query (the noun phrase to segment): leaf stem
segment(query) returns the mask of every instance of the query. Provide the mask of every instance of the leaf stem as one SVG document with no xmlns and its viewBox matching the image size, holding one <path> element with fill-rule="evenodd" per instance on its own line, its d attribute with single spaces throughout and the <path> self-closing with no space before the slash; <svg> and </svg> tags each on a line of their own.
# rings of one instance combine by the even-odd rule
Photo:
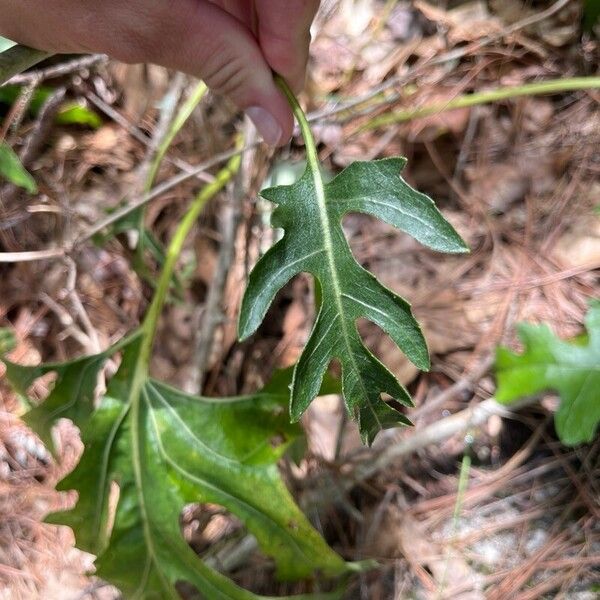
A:
<svg viewBox="0 0 600 600">
<path fill-rule="evenodd" d="M 456 109 L 492 103 L 519 97 L 594 89 L 600 88 L 600 77 L 580 77 L 576 78 L 558 79 L 531 83 L 518 86 L 503 87 L 459 96 L 447 102 L 409 109 L 394 111 L 377 116 L 366 123 L 358 130 L 361 131 L 373 129 L 396 123 L 404 122 Z"/>
<path fill-rule="evenodd" d="M 308 120 L 295 95 L 290 88 L 285 80 L 279 75 L 275 73 L 275 81 L 286 97 L 289 103 L 295 117 L 298 122 L 304 140 L 307 157 L 307 161 L 312 171 L 316 173 L 320 172 L 317 150 Z"/>
<path fill-rule="evenodd" d="M 152 161 L 146 180 L 144 192 L 146 194 L 151 190 L 162 162 L 167 152 L 174 140 L 176 136 L 187 121 L 208 90 L 206 84 L 201 80 L 196 86 L 180 108 L 172 122 L 166 134 L 158 146 L 155 157 Z"/>
<path fill-rule="evenodd" d="M 240 155 L 238 154 L 231 158 L 225 167 L 218 173 L 213 181 L 205 186 L 196 197 L 180 223 L 167 250 L 165 262 L 157 286 L 153 299 L 142 325 L 143 338 L 140 349 L 140 362 L 147 369 L 149 362 L 158 320 L 166 298 L 175 266 L 183 247 L 185 240 L 208 201 L 218 193 L 232 178 L 239 168 L 241 160 Z M 242 141 L 239 137 L 235 147 L 241 148 Z"/>
<path fill-rule="evenodd" d="M 177 112 L 174 118 L 167 125 L 166 132 L 162 135 L 149 166 L 145 179 L 143 191 L 144 195 L 149 194 L 155 181 L 162 163 L 175 138 L 209 89 L 203 81 L 199 81 L 189 96 Z M 138 242 L 136 250 L 136 259 L 141 268 L 142 273 L 146 273 L 144 259 L 146 248 L 144 229 L 144 225 L 146 214 L 146 209 L 143 205 L 139 210 L 137 225 Z M 168 98 L 174 94 L 172 88 L 164 98 L 163 102 L 170 101 L 174 103 L 178 102 L 179 93 L 175 93 L 176 98 Z M 181 73 L 177 77 L 184 77 Z"/>
</svg>

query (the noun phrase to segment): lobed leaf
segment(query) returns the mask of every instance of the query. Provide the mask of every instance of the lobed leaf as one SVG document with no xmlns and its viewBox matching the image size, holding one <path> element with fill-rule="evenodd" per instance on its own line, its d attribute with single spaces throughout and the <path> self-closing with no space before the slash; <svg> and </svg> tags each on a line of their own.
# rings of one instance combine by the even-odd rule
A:
<svg viewBox="0 0 600 600">
<path fill-rule="evenodd" d="M 556 430 L 562 442 L 568 445 L 575 445 L 592 441 L 600 419 L 600 300 L 591 302 L 586 318 L 587 342 L 583 344 L 564 341 L 556 337 L 547 325 L 538 326 L 521 324 L 517 330 L 524 345 L 523 354 L 514 353 L 506 348 L 498 348 L 496 356 L 496 370 L 498 386 L 496 397 L 499 402 L 510 403 L 519 398 L 547 390 L 557 390 L 562 400 L 555 417 Z"/>
<path fill-rule="evenodd" d="M 97 555 L 97 575 L 120 587 L 127 598 L 179 598 L 176 583 L 184 580 L 196 586 L 207 600 L 249 600 L 258 598 L 201 562 L 183 538 L 180 525 L 180 511 L 189 503 L 217 503 L 238 517 L 256 538 L 263 552 L 274 559 L 279 577 L 286 579 L 340 575 L 348 570 L 346 563 L 328 547 L 293 501 L 278 472 L 277 462 L 301 431 L 287 419 L 289 373 L 276 376 L 272 384 L 255 395 L 223 399 L 194 397 L 139 374 L 141 337 L 134 335 L 110 351 L 68 363 L 26 367 L 7 362 L 9 381 L 23 391 L 40 375 L 57 372 L 57 380 L 48 400 L 32 410 L 26 420 L 45 438 L 58 418 L 69 417 L 79 426 L 85 447 L 79 466 L 58 485 L 59 490 L 77 489 L 79 498 L 74 510 L 51 515 L 49 522 L 73 527 L 79 548 Z M 124 351 L 121 364 L 96 408 L 94 402 L 97 376 L 107 358 L 119 349 Z"/>
<path fill-rule="evenodd" d="M 363 440 L 369 444 L 381 429 L 410 422 L 400 412 L 380 399 L 385 392 L 402 405 L 412 406 L 409 394 L 393 375 L 364 345 L 357 331 L 356 320 L 366 318 L 382 328 L 417 367 L 428 370 L 429 358 L 425 340 L 407 302 L 384 286 L 354 259 L 342 228 L 342 217 L 351 212 L 360 212 L 372 215 L 411 235 L 420 242 L 438 251 L 459 253 L 468 251 L 464 242 L 427 196 L 412 189 L 398 174 L 407 162 L 402 157 L 374 161 L 353 163 L 329 183 L 324 183 L 315 160 L 309 160 L 303 176 L 293 185 L 270 188 L 260 192 L 263 197 L 277 205 L 272 215 L 272 226 L 284 229 L 285 235 L 259 261 L 250 275 L 240 314 L 239 335 L 242 340 L 253 334 L 259 326 L 276 294 L 291 278 L 304 271 L 317 278 L 322 294 L 320 309 L 306 346 L 295 368 L 291 393 L 291 417 L 296 422 L 317 394 L 328 366 L 335 357 L 341 362 L 343 394 L 348 411 L 358 422 Z"/>
</svg>

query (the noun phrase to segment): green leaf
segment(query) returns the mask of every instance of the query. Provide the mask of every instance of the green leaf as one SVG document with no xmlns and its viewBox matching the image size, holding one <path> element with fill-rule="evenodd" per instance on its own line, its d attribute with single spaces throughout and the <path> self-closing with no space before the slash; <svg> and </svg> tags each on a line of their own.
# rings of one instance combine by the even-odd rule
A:
<svg viewBox="0 0 600 600">
<path fill-rule="evenodd" d="M 99 128 L 103 123 L 102 119 L 96 113 L 85 106 L 77 102 L 67 102 L 63 104 L 55 118 L 55 122 L 60 125 L 78 125 L 85 126 L 95 129 Z M 45 104 L 55 91 L 53 87 L 39 86 L 34 92 L 27 106 L 27 111 L 30 115 L 37 116 Z M 0 88 L 0 103 L 11 105 L 18 100 L 24 90 L 24 86 L 14 85 L 5 85 Z"/>
<path fill-rule="evenodd" d="M 23 188 L 30 193 L 33 194 L 37 192 L 37 186 L 33 178 L 22 165 L 19 158 L 5 142 L 0 142 L 0 176 L 15 185 Z"/>
<path fill-rule="evenodd" d="M 586 318 L 587 344 L 581 341 L 569 342 L 557 338 L 547 325 L 536 326 L 527 324 L 519 325 L 518 331 L 525 348 L 521 355 L 504 348 L 498 348 L 496 358 L 496 368 L 498 387 L 496 397 L 499 402 L 508 404 L 522 397 L 548 390 L 556 390 L 561 398 L 560 407 L 555 416 L 556 430 L 562 442 L 568 445 L 575 445 L 592 441 L 600 418 L 600 299 L 591 302 Z"/>
<path fill-rule="evenodd" d="M 23 420 L 36 432 L 47 447 L 53 448 L 52 429 L 57 420 L 63 418 L 70 419 L 77 424 L 85 423 L 94 411 L 94 400 L 99 375 L 107 359 L 138 336 L 132 335 L 103 353 L 63 363 L 50 363 L 33 367 L 19 365 L 4 358 L 2 359 L 6 366 L 6 376 L 12 386 L 27 403 L 27 390 L 37 379 L 50 373 L 55 374 L 56 378 L 53 387 L 45 401 L 37 407 L 33 407 L 24 415 Z"/>
<path fill-rule="evenodd" d="M 386 367 L 369 352 L 360 339 L 356 326 L 358 318 L 366 318 L 383 329 L 415 365 L 422 369 L 430 367 L 425 340 L 407 302 L 382 285 L 373 275 L 361 267 L 353 257 L 342 228 L 342 216 L 351 212 L 361 212 L 375 216 L 409 234 L 425 245 L 442 252 L 467 252 L 465 243 L 437 209 L 431 199 L 411 188 L 399 175 L 406 161 L 402 157 L 352 164 L 330 182 L 324 184 L 309 126 L 294 98 L 289 96 L 301 125 L 308 156 L 307 168 L 301 178 L 293 185 L 270 188 L 260 192 L 263 197 L 277 205 L 272 215 L 272 226 L 284 229 L 285 235 L 259 261 L 250 275 L 240 314 L 239 335 L 243 340 L 256 331 L 278 291 L 299 272 L 308 272 L 315 277 L 321 289 L 320 309 L 307 344 L 295 368 L 291 394 L 291 417 L 296 422 L 317 394 L 328 365 L 335 357 L 341 362 L 343 394 L 348 411 L 358 422 L 363 440 L 370 443 L 381 429 L 410 422 L 400 412 L 380 399 L 384 392 L 404 406 L 411 406 L 410 395 Z"/>
<path fill-rule="evenodd" d="M 16 45 L 15 43 L 8 39 L 1 36 L 0 37 L 0 53 L 1 53 Z"/>
<path fill-rule="evenodd" d="M 76 102 L 71 102 L 62 106 L 55 119 L 57 124 L 66 125 L 77 125 L 89 127 L 93 129 L 97 129 L 102 126 L 103 122 L 101 118 L 92 110 Z"/>
<path fill-rule="evenodd" d="M 126 598 L 179 598 L 174 584 L 184 580 L 196 586 L 206 600 L 251 600 L 258 597 L 236 586 L 231 580 L 202 563 L 181 535 L 180 514 L 184 506 L 194 502 L 219 504 L 242 520 L 265 554 L 273 558 L 280 578 L 295 579 L 320 575 L 333 577 L 345 573 L 349 567 L 329 548 L 296 505 L 278 473 L 277 462 L 300 433 L 298 426 L 289 423 L 286 407 L 289 400 L 289 372 L 278 375 L 262 392 L 248 396 L 221 399 L 194 397 L 146 377 L 140 347 L 144 335 L 133 335 L 105 353 L 61 364 L 24 367 L 7 362 L 9 380 L 18 390 L 24 390 L 38 377 L 54 371 L 58 377 L 48 400 L 28 413 L 27 422 L 47 440 L 51 426 L 59 419 L 67 416 L 80 428 L 85 450 L 78 467 L 57 486 L 61 490 L 77 489 L 79 498 L 74 510 L 51 515 L 49 522 L 73 527 L 79 548 L 97 555 L 97 575 L 120 587 Z M 121 364 L 96 409 L 94 400 L 97 377 L 106 360 L 120 350 L 123 354 Z"/>
</svg>

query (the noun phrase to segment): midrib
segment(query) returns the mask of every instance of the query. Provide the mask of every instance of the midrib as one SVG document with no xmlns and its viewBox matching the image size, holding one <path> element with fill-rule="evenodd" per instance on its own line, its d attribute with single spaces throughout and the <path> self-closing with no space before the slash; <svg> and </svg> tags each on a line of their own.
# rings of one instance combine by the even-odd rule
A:
<svg viewBox="0 0 600 600">
<path fill-rule="evenodd" d="M 142 394 L 144 390 L 145 381 L 148 376 L 146 367 L 139 356 L 135 366 L 130 394 L 131 420 L 132 463 L 134 474 L 135 487 L 137 492 L 142 520 L 144 536 L 146 540 L 149 559 L 157 566 L 158 562 L 149 523 L 149 519 L 144 492 L 143 473 L 141 450 L 142 440 L 140 427 Z M 170 583 L 158 567 L 156 571 L 159 578 L 171 596 Z"/>
<path fill-rule="evenodd" d="M 338 278 L 331 234 L 329 226 L 329 218 L 327 212 L 325 194 L 323 185 L 318 166 L 312 165 L 312 175 L 319 211 L 319 216 L 330 275 L 333 283 L 336 307 L 341 318 L 341 325 L 342 333 L 348 356 L 357 375 L 357 379 L 362 390 L 363 396 L 377 421 L 377 416 L 369 401 L 366 387 L 362 380 L 361 374 L 352 351 L 342 300 L 342 293 Z"/>
<path fill-rule="evenodd" d="M 320 172 L 318 156 L 313 136 L 307 119 L 297 99 L 283 78 L 276 75 L 277 83 L 287 98 L 300 127 L 305 144 L 307 160 L 307 168 L 310 169 L 316 195 L 325 251 L 327 255 L 328 266 L 334 290 L 336 307 L 341 319 L 342 334 L 349 358 L 358 377 L 359 384 L 362 389 L 363 396 L 366 400 L 375 418 L 379 422 L 376 414 L 368 399 L 367 391 L 360 374 L 351 346 L 341 298 L 341 290 L 338 278 L 333 250 L 333 244 L 329 227 L 329 218 L 327 212 L 323 183 Z"/>
</svg>

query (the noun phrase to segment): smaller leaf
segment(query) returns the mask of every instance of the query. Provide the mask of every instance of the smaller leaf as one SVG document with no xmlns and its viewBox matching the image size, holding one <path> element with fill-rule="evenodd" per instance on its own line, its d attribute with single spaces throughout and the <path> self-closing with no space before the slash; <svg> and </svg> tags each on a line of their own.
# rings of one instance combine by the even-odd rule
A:
<svg viewBox="0 0 600 600">
<path fill-rule="evenodd" d="M 86 107 L 78 103 L 69 103 L 62 107 L 56 117 L 56 123 L 62 125 L 77 125 L 89 127 L 93 129 L 97 129 L 101 127 L 103 123 L 102 119 L 93 111 Z"/>
<path fill-rule="evenodd" d="M 522 323 L 519 327 L 519 335 L 525 347 L 521 355 L 504 348 L 498 348 L 496 358 L 496 366 L 498 385 L 496 397 L 499 402 L 510 403 L 520 398 L 546 390 L 557 390 L 562 400 L 555 417 L 556 430 L 562 442 L 568 445 L 575 445 L 592 441 L 600 419 L 600 299 L 591 302 L 586 318 L 587 344 L 580 339 L 569 342 L 557 338 L 547 325 L 536 326 Z"/>
<path fill-rule="evenodd" d="M 459 253 L 468 251 L 464 241 L 444 218 L 430 198 L 412 189 L 399 174 L 407 161 L 402 158 L 390 158 L 374 161 L 353 163 L 329 182 L 325 184 L 315 154 L 301 178 L 293 184 L 262 190 L 261 196 L 276 205 L 272 215 L 272 227 L 284 229 L 284 235 L 259 261 L 250 275 L 240 312 L 239 335 L 242 340 L 255 332 L 279 289 L 301 271 L 314 275 L 320 300 L 318 315 L 304 350 L 295 368 L 292 383 L 290 413 L 293 420 L 297 421 L 318 393 L 324 375 L 331 361 L 337 358 L 342 368 L 342 393 L 349 414 L 358 421 L 362 439 L 370 444 L 381 429 L 410 423 L 398 409 L 403 405 L 412 406 L 409 394 L 390 371 L 364 346 L 356 327 L 358 319 L 366 318 L 386 332 L 413 363 L 421 369 L 429 369 L 429 358 L 425 340 L 407 302 L 384 286 L 369 272 L 356 262 L 344 234 L 342 220 L 346 214 L 354 212 L 372 215 L 409 234 L 423 244 L 437 251 Z M 395 402 L 388 404 L 381 401 L 381 394 L 389 394 Z"/>
<path fill-rule="evenodd" d="M 6 143 L 2 142 L 0 145 L 0 176 L 15 185 L 25 189 L 32 194 L 37 193 L 37 186 L 33 178 L 22 165 L 20 159 Z"/>
</svg>

